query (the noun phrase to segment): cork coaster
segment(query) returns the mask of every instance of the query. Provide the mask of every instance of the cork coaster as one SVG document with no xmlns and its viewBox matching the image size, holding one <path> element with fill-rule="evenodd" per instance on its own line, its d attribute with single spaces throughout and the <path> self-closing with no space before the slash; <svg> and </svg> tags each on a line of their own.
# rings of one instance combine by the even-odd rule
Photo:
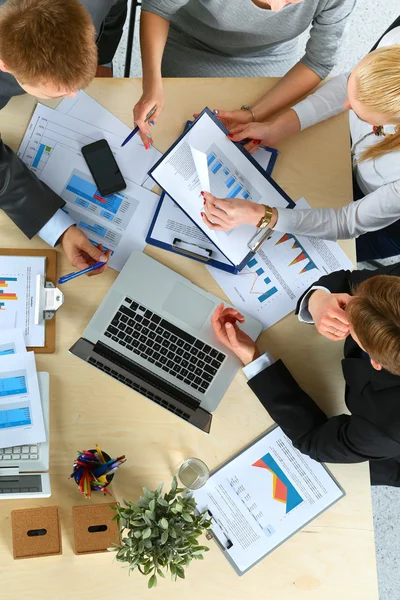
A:
<svg viewBox="0 0 400 600">
<path fill-rule="evenodd" d="M 28 509 L 13 510 L 11 513 L 13 552 L 14 559 L 44 556 L 57 555 L 62 554 L 62 543 L 59 510 L 58 506 L 45 507 Z"/>
<path fill-rule="evenodd" d="M 116 521 L 111 520 L 116 513 L 111 509 L 109 504 L 101 504 L 78 506 L 73 507 L 73 521 L 75 554 L 82 554 L 103 552 L 114 543 L 119 542 L 119 531 Z M 115 506 L 116 502 L 110 505 Z"/>
</svg>

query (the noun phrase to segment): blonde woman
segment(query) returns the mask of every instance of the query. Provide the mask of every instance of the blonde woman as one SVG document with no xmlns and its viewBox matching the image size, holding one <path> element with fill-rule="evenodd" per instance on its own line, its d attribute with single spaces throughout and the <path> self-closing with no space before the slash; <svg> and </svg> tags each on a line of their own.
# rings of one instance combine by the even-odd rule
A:
<svg viewBox="0 0 400 600">
<path fill-rule="evenodd" d="M 398 26 L 384 36 L 375 51 L 367 55 L 350 74 L 343 74 L 332 79 L 314 93 L 272 122 L 235 126 L 229 135 L 234 142 L 250 137 L 253 141 L 246 145 L 251 152 L 261 143 L 273 146 L 283 138 L 349 109 L 354 177 L 354 202 L 337 210 L 321 208 L 298 210 L 272 208 L 272 217 L 268 226 L 280 231 L 332 240 L 357 238 L 357 254 L 359 262 L 400 255 L 400 30 Z M 212 229 L 229 230 L 243 223 L 257 225 L 266 214 L 263 206 L 239 199 L 218 199 L 205 192 L 204 222 Z M 263 201 L 268 204 L 267 196 Z"/>
</svg>

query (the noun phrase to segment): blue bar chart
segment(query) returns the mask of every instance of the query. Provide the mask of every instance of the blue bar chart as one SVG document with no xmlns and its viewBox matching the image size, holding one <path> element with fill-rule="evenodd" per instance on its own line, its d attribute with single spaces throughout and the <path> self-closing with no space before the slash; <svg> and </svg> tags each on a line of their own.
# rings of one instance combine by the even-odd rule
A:
<svg viewBox="0 0 400 600">
<path fill-rule="evenodd" d="M 12 396 L 15 395 L 26 394 L 27 392 L 26 373 L 9 373 L 7 377 L 0 378 L 0 397 Z"/>
<path fill-rule="evenodd" d="M 254 277 L 249 293 L 252 294 L 256 294 L 258 302 L 263 303 L 276 293 L 278 293 L 278 289 L 274 285 L 270 286 L 271 282 L 270 277 L 266 276 L 264 277 L 265 273 L 264 269 L 259 265 L 258 261 L 254 256 L 247 264 L 248 269 L 254 269 L 252 272 Z M 260 292 L 261 288 L 266 286 L 269 288 Z"/>
<path fill-rule="evenodd" d="M 5 410 L 0 410 L 0 429 L 4 429 L 16 427 L 21 426 L 31 425 L 32 422 L 29 407 L 25 405 L 25 407 L 14 408 L 10 408 Z"/>
<path fill-rule="evenodd" d="M 211 193 L 217 197 L 224 198 L 240 198 L 255 202 L 259 202 L 261 198 L 260 194 L 248 180 L 241 174 L 214 143 L 207 151 L 207 163 L 209 172 Z"/>
</svg>

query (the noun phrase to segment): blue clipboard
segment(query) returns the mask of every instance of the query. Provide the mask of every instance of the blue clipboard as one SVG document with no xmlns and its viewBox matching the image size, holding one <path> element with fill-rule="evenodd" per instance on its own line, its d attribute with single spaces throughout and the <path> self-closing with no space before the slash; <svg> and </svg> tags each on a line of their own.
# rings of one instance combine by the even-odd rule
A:
<svg viewBox="0 0 400 600">
<path fill-rule="evenodd" d="M 287 208 L 295 208 L 295 203 L 277 183 L 272 179 L 270 175 L 277 159 L 278 151 L 274 149 L 270 149 L 272 156 L 267 171 L 263 170 L 257 161 L 247 151 L 239 142 L 233 142 L 237 147 L 263 176 L 277 191 L 287 203 Z M 207 106 L 198 116 L 194 121 L 187 121 L 184 131 L 150 170 L 148 174 L 150 175 L 157 185 L 163 189 L 165 193 L 168 193 L 153 175 L 154 170 L 163 162 L 168 155 L 185 136 L 199 119 L 206 113 L 225 134 L 230 133 L 224 125 L 212 112 Z M 201 261 L 231 273 L 236 274 L 244 267 L 254 254 L 250 251 L 239 265 L 234 265 L 226 255 L 218 248 L 219 252 L 225 256 L 229 264 L 225 264 L 218 261 L 214 261 L 215 264 L 210 263 L 212 259 L 206 261 L 187 254 L 190 258 Z M 146 238 L 146 242 L 173 252 L 178 251 L 170 245 L 159 241 L 152 237 L 152 233 L 159 213 L 161 208 L 164 195 L 162 195 Z M 172 196 L 169 196 L 177 205 L 198 229 L 197 224 Z M 201 229 L 202 234 L 206 237 L 210 239 L 206 230 Z M 214 242 L 210 240 L 210 243 L 215 246 Z"/>
</svg>

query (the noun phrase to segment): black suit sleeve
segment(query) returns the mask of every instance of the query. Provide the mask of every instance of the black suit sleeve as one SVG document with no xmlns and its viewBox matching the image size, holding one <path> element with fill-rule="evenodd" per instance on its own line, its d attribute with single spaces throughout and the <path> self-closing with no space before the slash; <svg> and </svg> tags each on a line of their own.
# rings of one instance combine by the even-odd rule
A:
<svg viewBox="0 0 400 600">
<path fill-rule="evenodd" d="M 332 293 L 343 293 L 352 294 L 352 290 L 362 282 L 376 275 L 383 275 L 400 276 L 400 263 L 396 264 L 387 266 L 374 270 L 355 270 L 351 271 L 347 270 L 340 270 L 327 275 L 324 275 L 305 291 L 299 299 L 296 308 L 296 314 L 298 314 L 302 299 L 309 291 L 312 286 L 319 286 L 327 288 Z"/>
<path fill-rule="evenodd" d="M 65 202 L 46 185 L 37 178 L 10 148 L 0 140 L 0 207 L 21 230 L 30 239 L 48 222 L 58 209 L 64 206 Z"/>
<path fill-rule="evenodd" d="M 389 458 L 400 455 L 400 444 L 389 437 L 372 424 L 358 416 L 344 414 L 329 418 L 299 386 L 282 361 L 278 361 L 249 380 L 248 384 L 273 419 L 282 429 L 299 451 L 320 462 L 343 463 L 352 463 Z"/>
</svg>

